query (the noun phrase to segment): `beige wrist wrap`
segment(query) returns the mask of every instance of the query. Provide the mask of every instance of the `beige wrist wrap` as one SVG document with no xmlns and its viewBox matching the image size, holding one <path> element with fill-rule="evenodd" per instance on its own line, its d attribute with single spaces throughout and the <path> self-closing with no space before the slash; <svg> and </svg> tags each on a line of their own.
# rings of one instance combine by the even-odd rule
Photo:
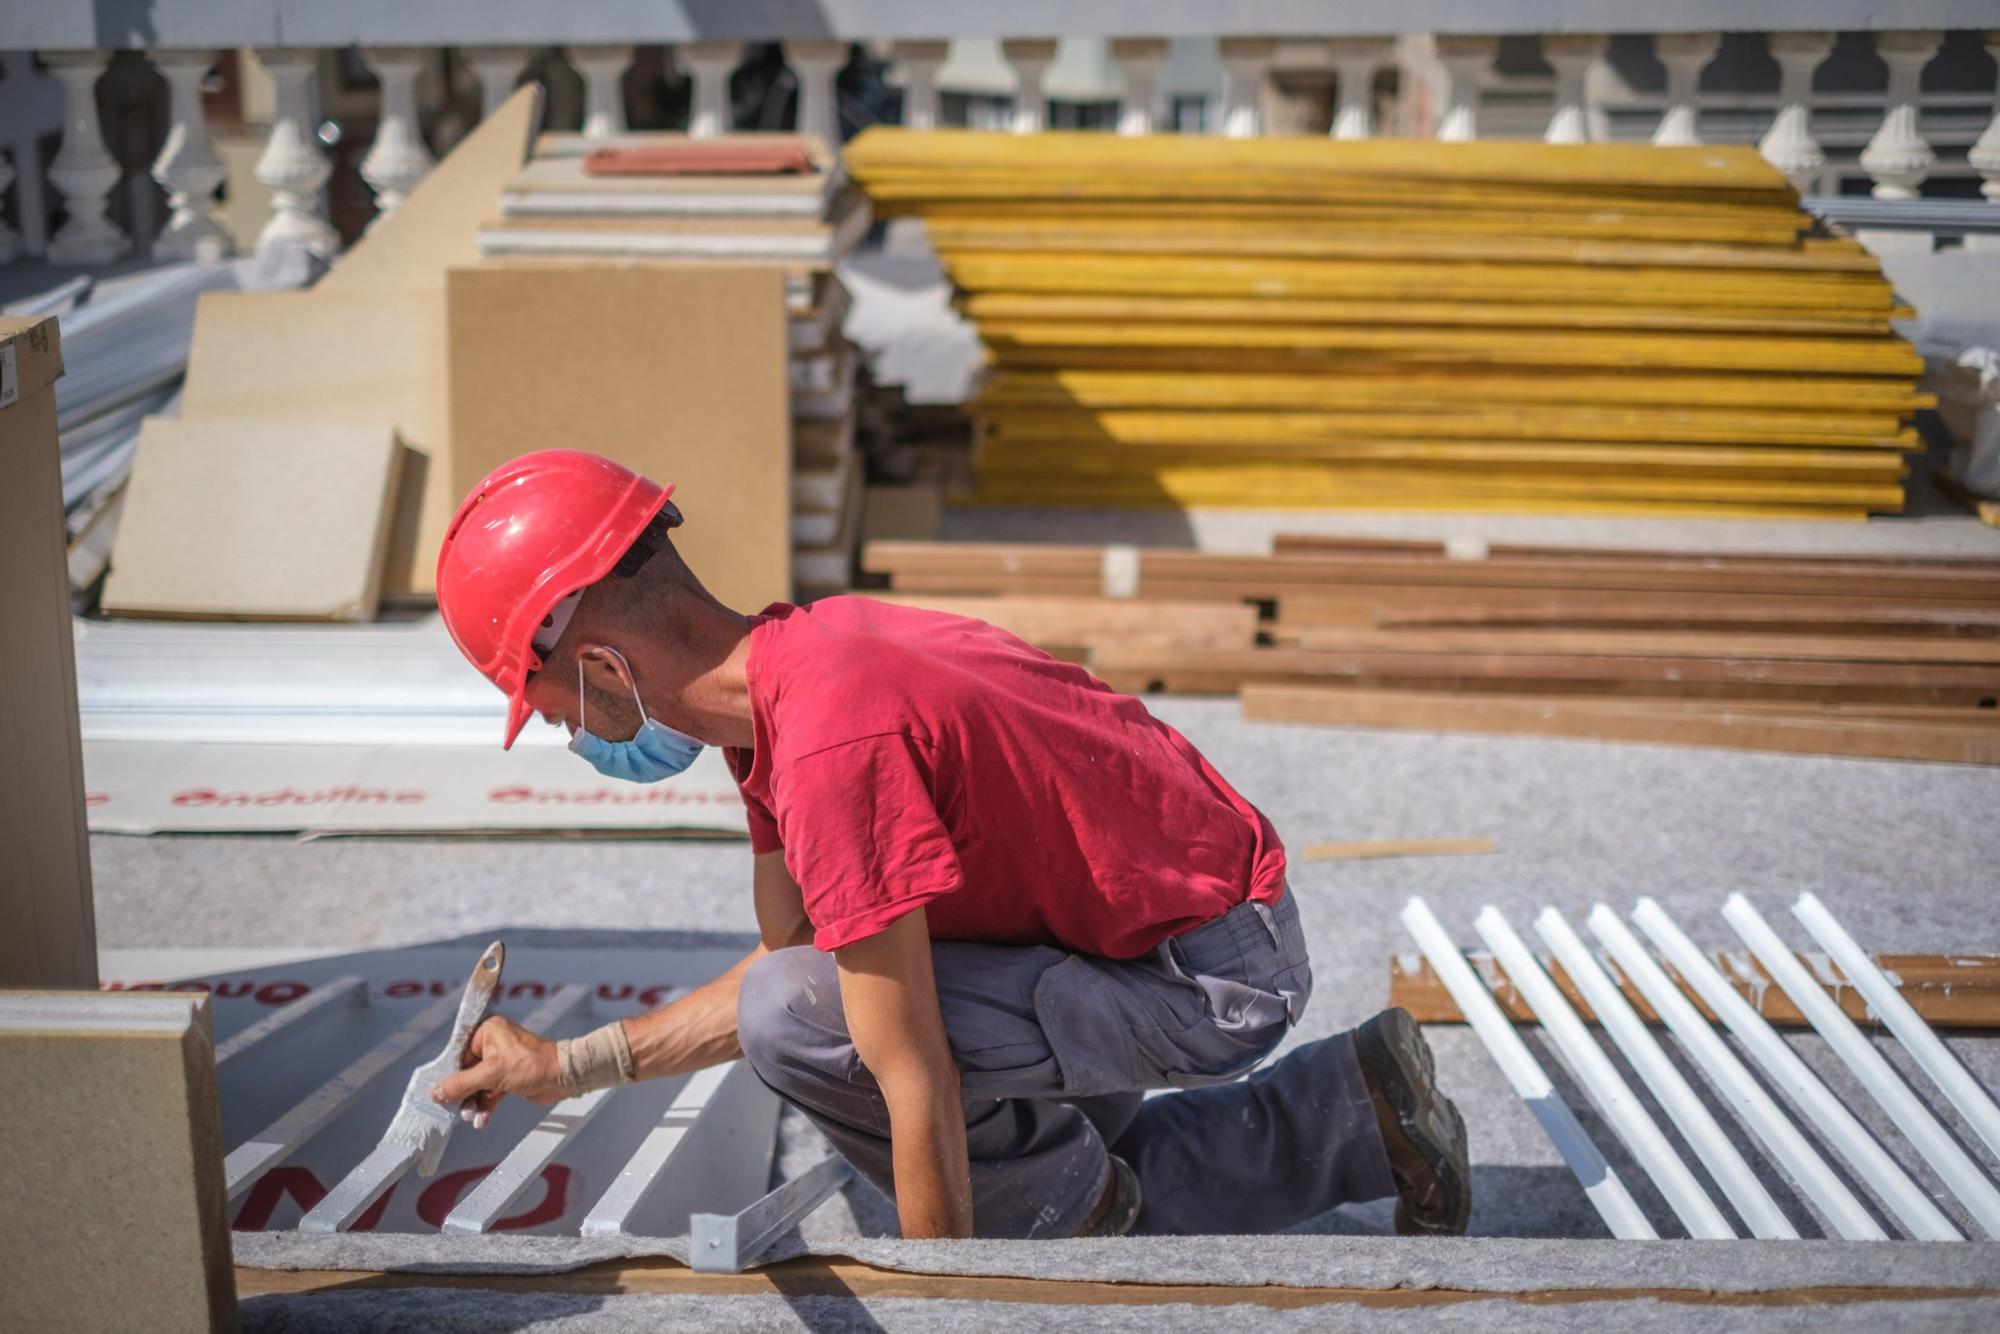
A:
<svg viewBox="0 0 2000 1334">
<path fill-rule="evenodd" d="M 558 1075 L 560 1084 L 568 1096 L 575 1097 L 592 1091 L 635 1082 L 635 1066 L 622 1021 L 615 1021 L 578 1038 L 560 1040 L 557 1044 Z"/>
</svg>

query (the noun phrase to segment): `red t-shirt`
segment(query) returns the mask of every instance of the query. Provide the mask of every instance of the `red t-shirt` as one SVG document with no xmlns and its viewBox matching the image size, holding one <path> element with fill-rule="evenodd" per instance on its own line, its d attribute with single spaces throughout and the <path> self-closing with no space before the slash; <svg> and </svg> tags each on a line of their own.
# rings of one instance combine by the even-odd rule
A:
<svg viewBox="0 0 2000 1334">
<path fill-rule="evenodd" d="M 1152 717 L 1139 701 L 981 621 L 850 597 L 823 599 L 805 608 L 776 603 L 753 619 L 747 669 L 755 744 L 725 751 L 748 808 L 752 848 L 760 853 L 783 849 L 820 949 L 828 952 L 868 936 L 921 905 L 933 938 L 1054 945 L 1111 958 L 1133 958 L 1251 898 L 1270 902 L 1282 896 L 1286 857 L 1272 826 L 1177 731 Z"/>
</svg>

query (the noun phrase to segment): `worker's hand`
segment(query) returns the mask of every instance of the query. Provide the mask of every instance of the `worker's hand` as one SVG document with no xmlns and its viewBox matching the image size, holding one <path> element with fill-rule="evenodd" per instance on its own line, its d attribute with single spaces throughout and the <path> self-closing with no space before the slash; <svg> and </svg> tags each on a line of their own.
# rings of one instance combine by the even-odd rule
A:
<svg viewBox="0 0 2000 1334">
<path fill-rule="evenodd" d="M 439 1082 L 432 1090 L 433 1101 L 450 1106 L 469 1102 L 474 1126 L 483 1128 L 497 1103 L 509 1093 L 542 1105 L 556 1103 L 566 1095 L 559 1081 L 556 1045 L 497 1015 L 488 1017 L 474 1032 L 465 1049 L 462 1071 Z"/>
</svg>

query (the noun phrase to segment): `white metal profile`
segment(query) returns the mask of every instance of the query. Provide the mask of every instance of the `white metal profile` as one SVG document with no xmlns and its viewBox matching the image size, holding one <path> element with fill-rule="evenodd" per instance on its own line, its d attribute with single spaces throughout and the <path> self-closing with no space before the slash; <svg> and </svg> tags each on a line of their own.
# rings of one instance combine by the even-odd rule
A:
<svg viewBox="0 0 2000 1334">
<path fill-rule="evenodd" d="M 1797 1239 L 1799 1234 L 1703 1102 L 1676 1067 L 1595 956 L 1556 909 L 1545 906 L 1534 924 L 1590 1007 L 1598 1021 L 1642 1079 L 1685 1140 L 1692 1147 L 1751 1232 L 1761 1239 Z"/>
<path fill-rule="evenodd" d="M 1497 1005 L 1421 898 L 1411 897 L 1401 914 L 1401 920 L 1431 963 L 1460 1010 L 1512 1086 L 1533 1113 L 1614 1236 L 1625 1239 L 1653 1239 L 1659 1236 L 1620 1178 L 1589 1137 Z"/>
<path fill-rule="evenodd" d="M 1689 1232 L 1696 1239 L 1730 1239 L 1737 1234 L 1582 1023 L 1538 961 L 1496 907 L 1488 905 L 1474 919 L 1474 927 L 1525 1000 L 1571 1070 Z"/>
<path fill-rule="evenodd" d="M 1958 1197 L 1989 1236 L 2000 1237 L 2000 1192 L 1914 1094 L 1871 1042 L 1811 976 L 1744 895 L 1732 893 L 1721 912 L 1764 967 L 1949 1188 Z"/>
<path fill-rule="evenodd" d="M 1919 1240 L 1964 1240 L 1961 1233 L 1779 1035 L 1734 988 L 1653 899 L 1640 898 L 1631 916 L 1721 1021 L 1745 1046 L 1775 1084 L 1819 1129 Z"/>
</svg>

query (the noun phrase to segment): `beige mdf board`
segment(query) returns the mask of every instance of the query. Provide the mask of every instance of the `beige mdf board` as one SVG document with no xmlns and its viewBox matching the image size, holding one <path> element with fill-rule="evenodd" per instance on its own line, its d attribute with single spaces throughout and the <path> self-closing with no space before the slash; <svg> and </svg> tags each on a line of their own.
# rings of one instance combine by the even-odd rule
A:
<svg viewBox="0 0 2000 1334">
<path fill-rule="evenodd" d="M 785 320 L 781 270 L 765 266 L 581 265 L 494 265 L 453 270 L 448 286 L 453 492 L 466 495 L 493 467 L 530 451 L 564 446 L 604 454 L 658 481 L 673 483 L 686 523 L 674 533 L 674 543 L 711 592 L 733 608 L 753 610 L 789 595 L 791 443 L 789 434 Z"/>
<path fill-rule="evenodd" d="M 183 420 L 243 420 L 364 427 L 395 434 L 410 450 L 385 569 L 383 594 L 393 599 L 428 596 L 433 586 L 437 551 L 457 500 L 446 452 L 449 443 L 443 292 L 418 289 L 341 294 L 328 291 L 208 294 L 199 302 L 181 414 Z"/>
<path fill-rule="evenodd" d="M 143 426 L 102 607 L 111 615 L 322 621 L 370 620 L 376 614 L 404 450 L 388 428 L 291 420 L 151 419 Z"/>
<path fill-rule="evenodd" d="M 196 1331 L 235 1329 L 237 1309 L 225 1200 L 220 1122 L 208 1001 L 205 995 L 33 991 L 0 993 L 0 1070 L 7 1072 L 7 1126 L 0 1147 L 0 1329 Z"/>
<path fill-rule="evenodd" d="M 96 988 L 98 981 L 63 515 L 54 381 L 63 371 L 58 325 L 54 318 L 0 318 L 0 570 L 0 624 L 7 626 L 8 650 L 0 656 L 0 686 L 13 714 L 7 744 L 0 751 L 0 986 Z"/>
</svg>

